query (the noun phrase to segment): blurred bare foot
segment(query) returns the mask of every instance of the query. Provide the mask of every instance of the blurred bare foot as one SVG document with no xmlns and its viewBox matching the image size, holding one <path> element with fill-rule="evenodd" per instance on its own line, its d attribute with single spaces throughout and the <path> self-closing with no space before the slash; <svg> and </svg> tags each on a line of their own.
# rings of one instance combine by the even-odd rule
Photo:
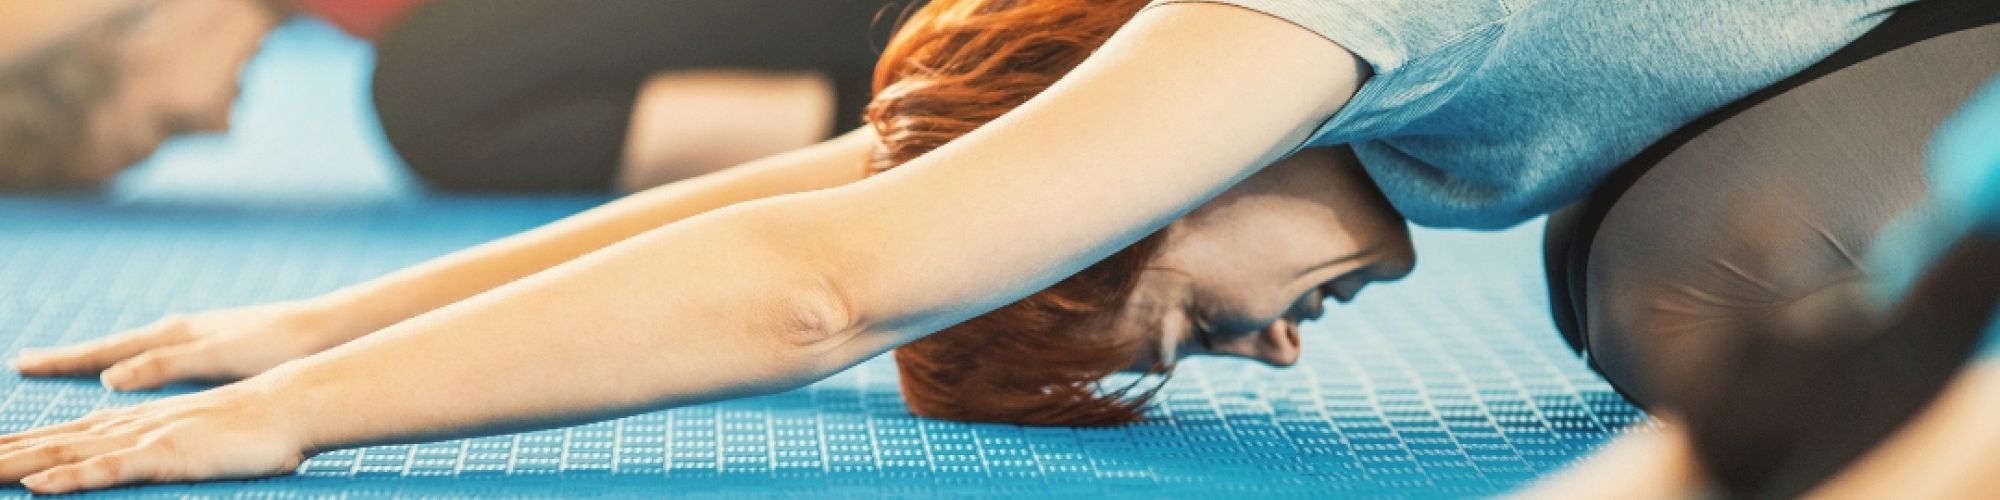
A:
<svg viewBox="0 0 2000 500">
<path fill-rule="evenodd" d="M 1975 365 L 1956 380 L 1936 402 L 1905 429 L 1866 456 L 1857 464 L 1813 492 L 1810 497 L 1867 499 L 1888 498 L 1916 498 L 1953 499 L 1992 498 L 2000 489 L 2000 361 L 1988 360 Z"/>
</svg>

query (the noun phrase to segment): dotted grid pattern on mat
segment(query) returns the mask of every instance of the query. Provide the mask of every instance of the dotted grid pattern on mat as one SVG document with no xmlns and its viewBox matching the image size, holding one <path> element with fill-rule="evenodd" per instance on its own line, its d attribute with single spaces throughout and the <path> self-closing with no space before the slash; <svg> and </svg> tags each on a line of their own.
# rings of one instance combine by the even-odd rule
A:
<svg viewBox="0 0 2000 500">
<path fill-rule="evenodd" d="M 1546 317 L 1537 252 L 1539 223 L 1502 233 L 1417 232 L 1423 266 L 1406 282 L 1378 286 L 1305 328 L 1306 350 L 1299 366 L 1281 371 L 1231 359 L 1186 362 L 1142 424 L 1090 429 L 974 425 L 914 418 L 902 404 L 890 361 L 879 358 L 810 387 L 776 395 L 654 413 L 565 429 L 434 443 L 337 451 L 312 458 L 293 476 L 245 482 L 152 486 L 111 491 L 116 496 L 345 497 L 404 496 L 466 497 L 629 496 L 655 495 L 812 497 L 1103 496 L 1220 493 L 1266 496 L 1461 496 L 1500 493 L 1567 463 L 1598 445 L 1610 432 L 1645 418 L 1563 349 Z M 394 173 L 359 98 L 367 51 L 317 24 L 296 23 L 281 30 L 252 69 L 236 136 L 178 144 L 109 192 L 0 201 L 0 354 L 88 339 L 171 313 L 310 296 L 575 212 L 602 200 L 594 197 L 459 197 L 422 194 Z M 115 395 L 86 380 L 24 380 L 0 375 L 0 433 L 67 421 L 97 408 L 123 406 L 193 389 Z"/>
</svg>

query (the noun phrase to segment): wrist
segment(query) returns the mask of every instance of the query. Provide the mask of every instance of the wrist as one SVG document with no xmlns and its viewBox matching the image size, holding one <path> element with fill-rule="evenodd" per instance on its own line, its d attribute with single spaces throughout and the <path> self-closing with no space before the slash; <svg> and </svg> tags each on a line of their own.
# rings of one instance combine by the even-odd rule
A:
<svg viewBox="0 0 2000 500">
<path fill-rule="evenodd" d="M 287 363 L 257 376 L 203 393 L 198 393 L 190 396 L 214 395 L 221 397 L 222 404 L 252 414 L 266 432 L 272 433 L 271 438 L 283 440 L 287 445 L 295 447 L 302 457 L 309 457 L 328 450 L 318 445 L 315 438 L 325 432 L 320 428 L 341 419 L 337 415 L 329 414 L 315 400 L 320 388 L 315 386 L 309 378 L 300 376 L 293 367 L 300 363 Z"/>
<path fill-rule="evenodd" d="M 329 405 L 324 401 L 331 391 L 326 378 L 314 376 L 311 370 L 304 369 L 306 364 L 296 360 L 279 365 L 264 373 L 229 386 L 243 402 L 261 407 L 274 429 L 295 442 L 303 455 L 309 457 L 332 449 L 324 438 L 331 432 L 328 427 L 347 420 L 340 413 L 344 408 L 339 405 Z"/>
</svg>

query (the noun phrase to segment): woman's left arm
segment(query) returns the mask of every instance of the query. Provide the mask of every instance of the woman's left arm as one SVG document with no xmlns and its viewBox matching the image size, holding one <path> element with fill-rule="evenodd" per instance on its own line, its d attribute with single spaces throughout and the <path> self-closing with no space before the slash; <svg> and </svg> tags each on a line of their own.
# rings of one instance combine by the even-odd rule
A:
<svg viewBox="0 0 2000 500">
<path fill-rule="evenodd" d="M 1340 47 L 1288 22 L 1239 8 L 1208 4 L 1171 4 L 1142 13 L 1079 69 L 1013 113 L 890 173 L 847 186 L 736 205 L 659 228 L 560 266 L 228 387 L 94 415 L 81 421 L 0 438 L 0 479 L 20 478 L 36 492 L 66 492 L 126 483 L 258 476 L 290 471 L 312 450 L 445 438 L 571 424 L 643 411 L 796 388 L 892 348 L 1039 290 L 1153 231 L 1285 153 L 1345 102 L 1364 77 L 1359 62 Z"/>
</svg>

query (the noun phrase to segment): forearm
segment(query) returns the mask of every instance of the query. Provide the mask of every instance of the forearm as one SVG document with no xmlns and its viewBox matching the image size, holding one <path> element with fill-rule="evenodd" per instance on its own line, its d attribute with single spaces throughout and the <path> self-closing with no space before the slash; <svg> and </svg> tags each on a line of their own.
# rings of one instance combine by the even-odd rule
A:
<svg viewBox="0 0 2000 500">
<path fill-rule="evenodd" d="M 328 340 L 336 344 L 472 296 L 656 228 L 715 209 L 750 200 L 841 185 L 862 178 L 867 154 L 873 143 L 872 131 L 858 130 L 821 144 L 757 161 L 734 168 L 636 193 L 605 205 L 523 233 L 454 253 L 383 277 L 343 289 L 317 300 L 319 306 L 348 327 L 338 329 L 352 336 Z"/>
<path fill-rule="evenodd" d="M 343 346 L 280 367 L 245 383 L 268 389 L 307 424 L 307 441 L 315 450 L 445 438 L 579 423 L 663 407 L 704 402 L 802 385 L 862 357 L 825 355 L 840 346 L 818 333 L 830 303 L 798 240 L 768 223 L 770 210 L 742 210 L 738 207 L 691 219 L 614 245 L 586 257 L 399 324 Z"/>
</svg>

